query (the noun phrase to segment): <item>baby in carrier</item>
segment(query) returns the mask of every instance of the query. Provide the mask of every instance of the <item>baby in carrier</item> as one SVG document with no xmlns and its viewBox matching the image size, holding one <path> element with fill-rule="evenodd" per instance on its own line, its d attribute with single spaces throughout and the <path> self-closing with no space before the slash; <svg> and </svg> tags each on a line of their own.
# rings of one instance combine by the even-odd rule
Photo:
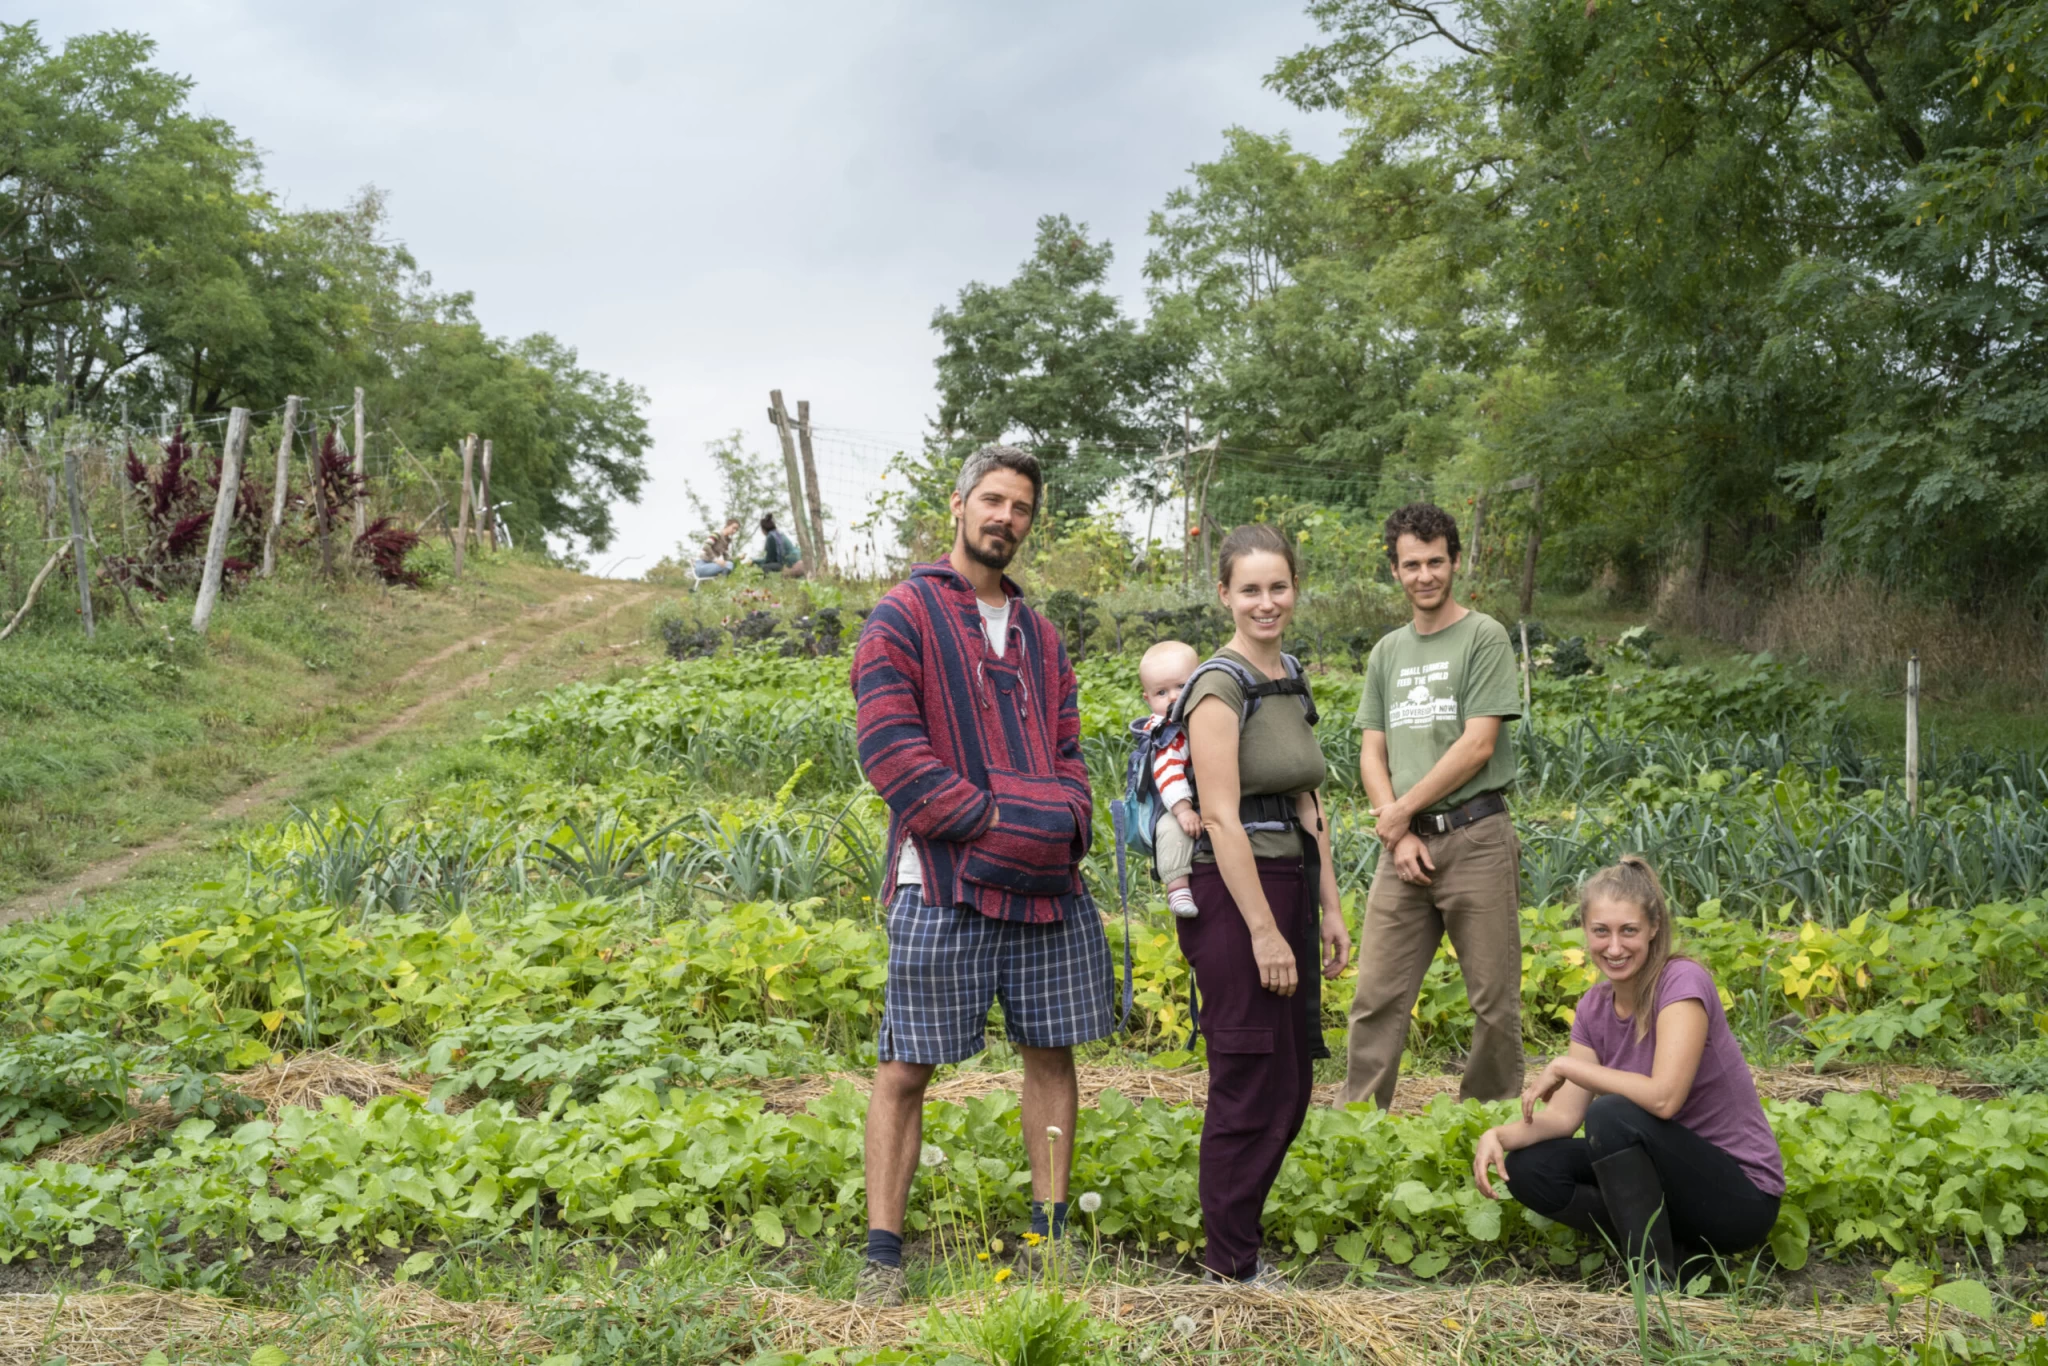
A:
<svg viewBox="0 0 2048 1366">
<path fill-rule="evenodd" d="M 1133 732 L 1143 736 L 1150 749 L 1150 776 L 1162 809 L 1152 833 L 1157 873 L 1166 886 L 1169 906 L 1176 917 L 1193 918 L 1198 912 L 1189 885 L 1196 845 L 1203 831 L 1188 773 L 1188 745 L 1185 727 L 1174 726 L 1163 736 L 1156 735 L 1200 660 L 1193 647 L 1181 641 L 1161 641 L 1150 647 L 1139 661 L 1139 680 L 1151 716 L 1133 722 Z"/>
</svg>

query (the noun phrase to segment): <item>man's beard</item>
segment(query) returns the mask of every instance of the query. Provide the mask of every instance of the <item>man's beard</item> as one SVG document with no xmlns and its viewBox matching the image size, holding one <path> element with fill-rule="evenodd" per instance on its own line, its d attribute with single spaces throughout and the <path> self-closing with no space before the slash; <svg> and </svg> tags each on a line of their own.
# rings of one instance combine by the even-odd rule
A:
<svg viewBox="0 0 2048 1366">
<path fill-rule="evenodd" d="M 961 536 L 962 547 L 970 559 L 986 567 L 1000 571 L 1006 569 L 1017 551 L 1019 542 L 1013 539 L 995 541 L 996 548 L 989 549 L 977 544 L 975 538 L 967 534 L 963 528 Z"/>
</svg>

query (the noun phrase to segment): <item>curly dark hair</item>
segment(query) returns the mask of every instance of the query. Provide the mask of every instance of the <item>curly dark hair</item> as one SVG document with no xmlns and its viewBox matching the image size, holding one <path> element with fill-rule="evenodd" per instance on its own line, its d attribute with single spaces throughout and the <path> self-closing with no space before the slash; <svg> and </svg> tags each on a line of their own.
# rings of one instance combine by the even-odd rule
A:
<svg viewBox="0 0 2048 1366">
<path fill-rule="evenodd" d="M 1461 545 L 1458 523 L 1451 515 L 1433 503 L 1415 502 L 1402 507 L 1389 516 L 1384 526 L 1385 547 L 1390 564 L 1398 563 L 1398 538 L 1405 533 L 1426 544 L 1439 539 L 1444 539 L 1450 558 L 1455 561 L 1460 557 Z"/>
</svg>

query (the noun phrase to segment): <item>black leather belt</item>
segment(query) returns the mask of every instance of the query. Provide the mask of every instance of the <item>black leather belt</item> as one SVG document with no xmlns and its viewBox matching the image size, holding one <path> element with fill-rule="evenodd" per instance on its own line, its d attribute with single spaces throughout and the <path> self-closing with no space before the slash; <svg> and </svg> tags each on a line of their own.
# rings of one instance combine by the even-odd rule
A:
<svg viewBox="0 0 2048 1366">
<path fill-rule="evenodd" d="M 1508 810 L 1507 800 L 1499 790 L 1482 794 L 1447 812 L 1421 814 L 1411 819 L 1411 828 L 1420 835 L 1443 835 Z"/>
</svg>

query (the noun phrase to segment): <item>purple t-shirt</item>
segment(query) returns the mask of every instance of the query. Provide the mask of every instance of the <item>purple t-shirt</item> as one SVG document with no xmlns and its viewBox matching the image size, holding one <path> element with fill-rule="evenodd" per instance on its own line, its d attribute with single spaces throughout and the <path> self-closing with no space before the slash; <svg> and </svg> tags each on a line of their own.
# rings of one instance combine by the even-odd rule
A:
<svg viewBox="0 0 2048 1366">
<path fill-rule="evenodd" d="M 1701 1001 L 1709 1021 L 1702 1055 L 1690 1092 L 1673 1120 L 1733 1156 L 1759 1191 L 1772 1196 L 1786 1191 L 1781 1151 L 1763 1112 L 1753 1079 L 1738 1042 L 1734 1039 L 1711 976 L 1701 965 L 1686 958 L 1669 959 L 1659 984 L 1657 1010 L 1687 999 Z M 1646 1038 L 1636 1039 L 1634 1018 L 1624 1020 L 1615 1013 L 1612 984 L 1604 980 L 1586 992 L 1577 1005 L 1570 1040 L 1590 1046 L 1601 1066 L 1651 1076 L 1657 1034 L 1654 1025 Z"/>
</svg>

